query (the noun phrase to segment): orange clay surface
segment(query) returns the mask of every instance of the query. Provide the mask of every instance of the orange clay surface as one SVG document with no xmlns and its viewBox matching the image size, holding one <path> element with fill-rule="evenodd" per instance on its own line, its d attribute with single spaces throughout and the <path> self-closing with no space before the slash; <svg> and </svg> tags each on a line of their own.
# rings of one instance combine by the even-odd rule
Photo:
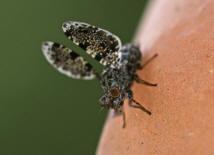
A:
<svg viewBox="0 0 214 155">
<path fill-rule="evenodd" d="M 127 100 L 124 107 L 126 114 L 126 128 L 122 129 L 122 116 L 115 116 L 112 110 L 109 114 L 98 146 L 97 155 L 151 155 L 155 154 L 160 155 L 214 155 L 214 0 L 161 0 L 159 1 L 154 1 L 150 4 L 145 17 L 139 28 L 135 38 L 138 43 L 140 43 L 142 51 L 147 52 L 147 56 L 144 60 L 149 58 L 155 53 L 160 54 L 143 70 L 137 73 L 143 79 L 150 82 L 158 83 L 158 87 L 151 87 L 135 83 L 133 87 L 134 95 L 135 99 L 152 112 L 151 117 L 138 109 L 131 108 L 127 104 Z"/>
</svg>

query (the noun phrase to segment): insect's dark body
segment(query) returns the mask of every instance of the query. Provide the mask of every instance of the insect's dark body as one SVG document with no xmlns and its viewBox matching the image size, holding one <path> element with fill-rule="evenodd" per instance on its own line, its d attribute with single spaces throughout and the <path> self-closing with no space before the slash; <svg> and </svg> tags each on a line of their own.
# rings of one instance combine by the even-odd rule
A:
<svg viewBox="0 0 214 155">
<path fill-rule="evenodd" d="M 121 111 L 121 109 L 120 109 L 124 102 L 125 97 L 129 97 L 133 93 L 131 91 L 131 87 L 136 76 L 136 70 L 141 68 L 140 62 L 141 58 L 141 54 L 139 49 L 138 46 L 132 44 L 128 44 L 124 46 L 123 46 L 120 52 L 121 60 L 119 63 L 117 68 L 113 68 L 106 66 L 101 76 L 101 80 L 100 81 L 105 94 L 103 96 L 100 100 L 101 104 L 103 104 L 104 107 L 108 109 L 111 108 L 115 109 L 117 111 Z M 109 92 L 109 90 L 114 87 L 120 89 L 120 95 L 119 97 L 115 99 Z"/>
<path fill-rule="evenodd" d="M 78 79 L 83 79 L 88 80 L 96 78 L 101 82 L 101 85 L 104 91 L 104 95 L 99 99 L 99 104 L 107 109 L 111 108 L 115 110 L 123 113 L 123 117 L 125 114 L 122 108 L 126 96 L 129 100 L 129 105 L 136 108 L 139 108 L 149 114 L 152 114 L 147 110 L 143 106 L 133 99 L 133 94 L 131 90 L 131 87 L 134 81 L 144 84 L 152 86 L 156 86 L 156 84 L 152 84 L 140 79 L 136 73 L 137 69 L 143 69 L 147 63 L 153 59 L 151 59 L 143 65 L 140 64 L 141 60 L 141 53 L 139 47 L 133 44 L 129 44 L 122 46 L 121 42 L 119 38 L 113 34 L 105 30 L 89 24 L 80 22 L 69 21 L 62 24 L 62 28 L 65 34 L 72 42 L 80 47 L 84 50 L 96 60 L 105 67 L 101 75 L 98 74 L 91 64 L 80 55 L 71 49 L 61 44 L 51 41 L 47 41 L 42 44 L 42 49 L 45 56 L 49 63 L 53 65 L 58 71 L 70 77 Z M 158 55 L 156 55 L 151 58 L 153 58 Z"/>
</svg>

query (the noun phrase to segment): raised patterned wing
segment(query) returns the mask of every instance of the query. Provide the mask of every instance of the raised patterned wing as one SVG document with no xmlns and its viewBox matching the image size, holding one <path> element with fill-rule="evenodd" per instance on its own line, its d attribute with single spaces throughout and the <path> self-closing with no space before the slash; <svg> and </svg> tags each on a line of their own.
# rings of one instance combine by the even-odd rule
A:
<svg viewBox="0 0 214 155">
<path fill-rule="evenodd" d="M 104 65 L 110 65 L 111 67 L 115 67 L 118 63 L 120 59 L 119 56 L 118 51 L 120 50 L 121 46 L 121 42 L 119 38 L 113 34 L 107 31 L 102 29 L 95 26 L 90 25 L 86 23 L 81 22 L 67 21 L 69 22 L 65 22 L 62 24 L 62 28 L 66 36 L 74 43 L 80 47 L 93 57 L 95 59 L 99 62 Z"/>
<path fill-rule="evenodd" d="M 96 72 L 88 62 L 82 57 L 70 49 L 66 47 L 63 45 L 53 42 L 47 41 L 42 44 L 42 49 L 45 56 L 49 63 L 51 64 L 60 72 L 67 75 L 68 76 L 73 78 L 84 79 L 92 79 L 97 75 Z"/>
</svg>

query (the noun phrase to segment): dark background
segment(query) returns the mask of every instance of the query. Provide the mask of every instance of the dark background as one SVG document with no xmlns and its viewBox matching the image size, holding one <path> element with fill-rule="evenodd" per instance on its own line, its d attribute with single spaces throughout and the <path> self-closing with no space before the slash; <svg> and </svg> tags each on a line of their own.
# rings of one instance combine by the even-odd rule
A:
<svg viewBox="0 0 214 155">
<path fill-rule="evenodd" d="M 64 44 L 78 52 L 83 53 L 80 49 L 72 44 L 64 35 L 61 29 L 62 22 L 69 20 L 86 22 L 100 27 L 106 29 L 120 37 L 123 43 L 130 42 L 132 38 L 141 16 L 146 2 L 145 0 L 108 0 L 104 1 L 98 0 L 51 0 L 46 1 L 42 0 L 33 1 L 26 0 L 1 1 L 0 8 L 0 45 L 1 49 L 0 54 L 0 155 L 58 155 L 85 154 L 90 155 L 95 153 L 97 144 L 100 136 L 107 112 L 105 110 L 99 113 L 100 107 L 97 103 L 102 94 L 102 90 L 98 81 L 94 80 L 88 81 L 71 79 L 59 73 L 47 63 L 41 51 L 41 43 L 47 40 L 56 41 Z"/>
</svg>

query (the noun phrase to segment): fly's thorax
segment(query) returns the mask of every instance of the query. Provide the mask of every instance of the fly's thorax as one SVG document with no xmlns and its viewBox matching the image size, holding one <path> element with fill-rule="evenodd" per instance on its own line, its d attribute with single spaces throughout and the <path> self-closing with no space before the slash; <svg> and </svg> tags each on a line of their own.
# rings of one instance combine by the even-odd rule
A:
<svg viewBox="0 0 214 155">
<path fill-rule="evenodd" d="M 141 59 L 141 53 L 139 47 L 139 46 L 132 44 L 127 44 L 123 46 L 119 52 L 120 60 L 120 66 L 129 65 L 134 65 L 140 61 Z"/>
<path fill-rule="evenodd" d="M 113 86 L 118 86 L 119 88 L 120 82 L 121 74 L 120 70 L 113 68 L 109 67 L 105 67 L 101 75 L 101 82 L 100 80 L 103 90 L 104 88 L 104 92 L 105 91 L 109 89 Z"/>
</svg>

